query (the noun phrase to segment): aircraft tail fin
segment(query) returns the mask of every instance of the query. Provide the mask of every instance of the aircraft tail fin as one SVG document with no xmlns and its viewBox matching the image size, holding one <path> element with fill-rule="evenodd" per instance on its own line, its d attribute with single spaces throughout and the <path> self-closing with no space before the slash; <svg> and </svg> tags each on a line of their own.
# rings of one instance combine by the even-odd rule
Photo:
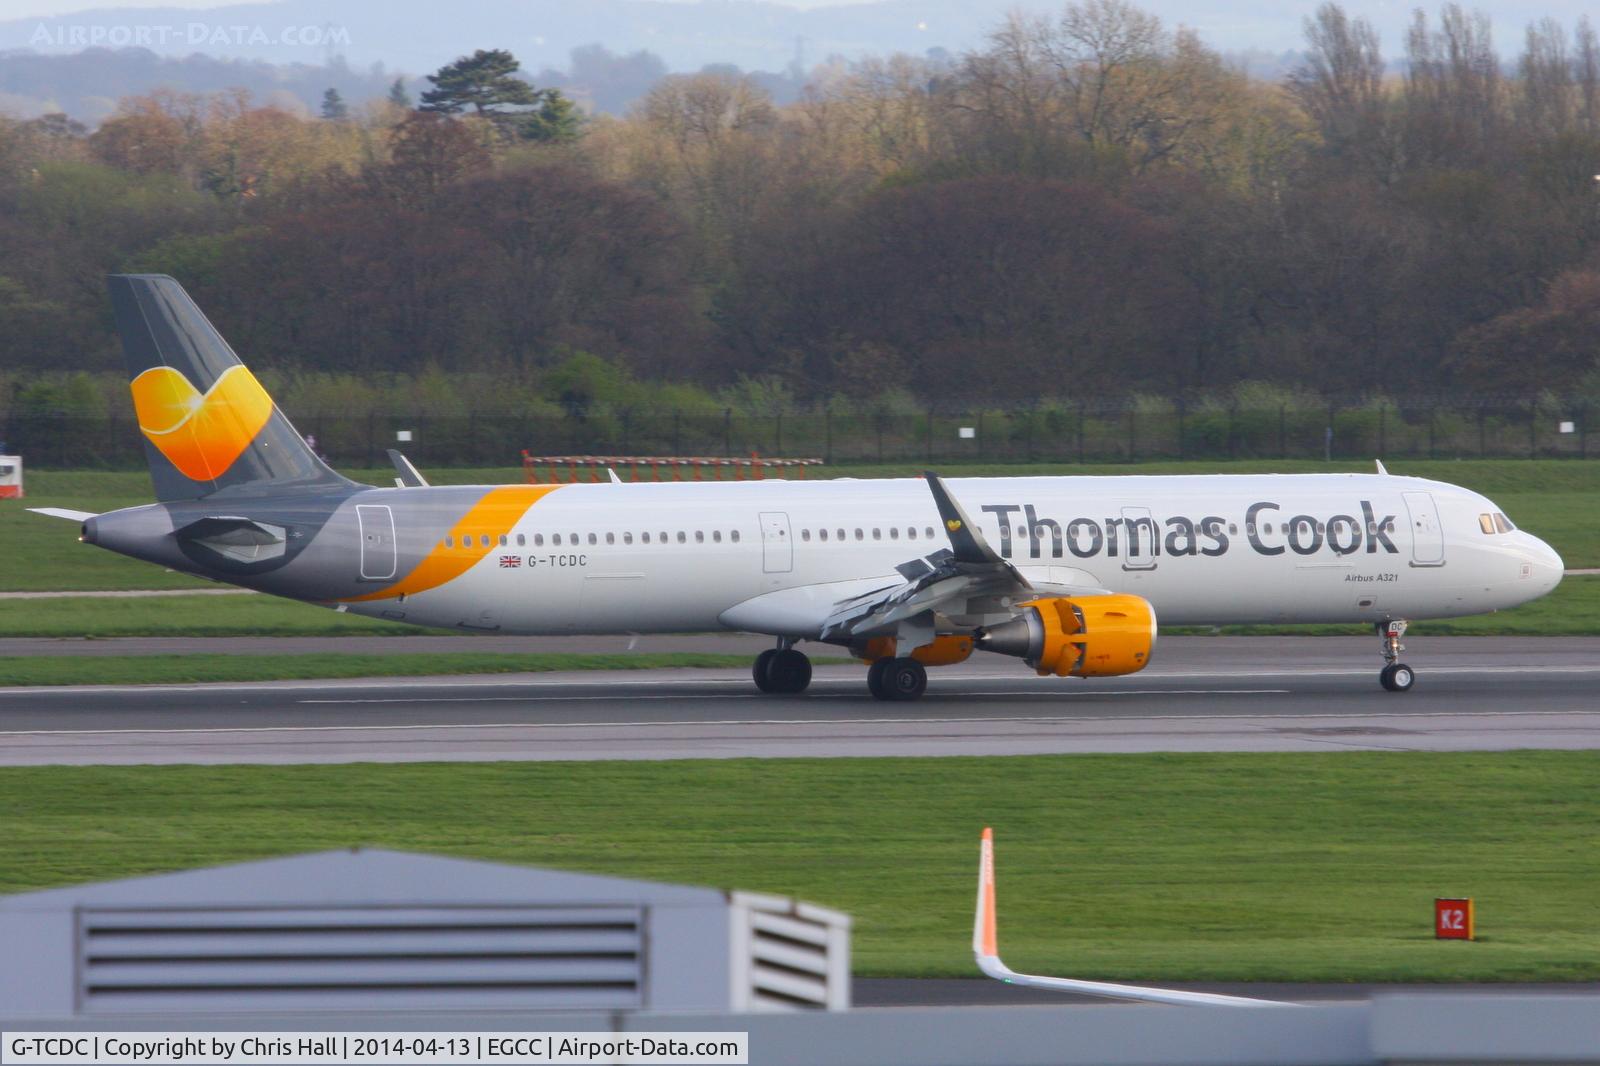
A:
<svg viewBox="0 0 1600 1066">
<path fill-rule="evenodd" d="M 108 286 L 127 364 L 138 423 L 146 442 L 147 457 L 157 498 L 162 501 L 194 500 L 227 491 L 230 495 L 319 491 L 354 485 L 327 467 L 277 408 L 271 398 L 177 281 L 166 275 L 110 275 Z"/>
</svg>

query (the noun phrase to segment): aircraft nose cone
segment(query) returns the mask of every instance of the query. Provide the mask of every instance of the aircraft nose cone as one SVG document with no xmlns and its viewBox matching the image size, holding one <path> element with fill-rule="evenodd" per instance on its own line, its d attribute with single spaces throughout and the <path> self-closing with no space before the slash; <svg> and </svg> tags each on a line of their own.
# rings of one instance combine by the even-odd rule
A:
<svg viewBox="0 0 1600 1066">
<path fill-rule="evenodd" d="M 1532 572 L 1531 576 L 1541 589 L 1541 593 L 1550 591 L 1560 583 L 1565 573 L 1564 562 L 1560 555 L 1546 543 L 1536 538 L 1532 538 L 1532 544 L 1528 553 Z"/>
</svg>

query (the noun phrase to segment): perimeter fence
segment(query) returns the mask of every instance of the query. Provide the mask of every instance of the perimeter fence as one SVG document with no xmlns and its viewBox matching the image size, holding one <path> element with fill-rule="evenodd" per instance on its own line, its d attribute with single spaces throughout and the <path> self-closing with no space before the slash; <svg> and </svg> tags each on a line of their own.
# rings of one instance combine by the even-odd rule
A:
<svg viewBox="0 0 1600 1066">
<path fill-rule="evenodd" d="M 400 448 L 417 466 L 516 466 L 523 449 L 546 455 L 806 456 L 832 463 L 1029 463 L 1147 462 L 1155 460 L 1590 457 L 1587 438 L 1591 415 L 1588 403 L 1545 399 L 1432 402 L 1402 405 L 1383 403 L 1253 406 L 1196 405 L 1176 400 L 1154 407 L 1149 403 L 1086 402 L 1024 410 L 768 413 L 630 408 L 563 416 L 488 410 L 464 414 L 295 411 L 294 423 L 333 463 L 349 466 L 381 467 L 386 448 Z M 131 411 L 105 414 L 15 408 L 0 411 L 0 451 L 25 455 L 32 467 L 138 467 L 145 456 Z"/>
</svg>

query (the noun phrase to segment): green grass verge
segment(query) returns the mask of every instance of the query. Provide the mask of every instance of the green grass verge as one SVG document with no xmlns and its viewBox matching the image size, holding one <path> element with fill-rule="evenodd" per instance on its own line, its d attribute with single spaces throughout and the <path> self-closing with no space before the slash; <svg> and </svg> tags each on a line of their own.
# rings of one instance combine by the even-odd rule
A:
<svg viewBox="0 0 1600 1066">
<path fill-rule="evenodd" d="M 366 636 L 467 635 L 457 630 L 435 630 L 366 618 L 304 603 L 262 595 L 231 596 L 176 596 L 153 598 L 80 598 L 0 601 L 0 636 L 81 637 L 105 638 L 128 636 Z"/>
<path fill-rule="evenodd" d="M 361 844 L 794 895 L 853 914 L 856 972 L 868 975 L 973 975 L 969 941 L 977 836 L 983 824 L 996 826 L 1001 940 L 1008 963 L 1020 970 L 1122 980 L 1569 981 L 1600 979 L 1600 929 L 1593 917 L 1600 872 L 1600 752 L 1545 752 L 1066 756 L 1002 758 L 214 767 L 0 768 L 0 890 L 11 891 Z M 1447 894 L 1476 898 L 1480 941 L 1436 943 L 1431 934 L 1431 899 Z"/>
<path fill-rule="evenodd" d="M 140 656 L 0 657 L 0 685 L 157 684 L 473 674 L 675 668 L 749 668 L 751 660 L 747 655 L 711 653 L 583 654 L 553 653 L 514 654 L 465 652 L 414 657 L 402 655 L 324 653 L 304 655 L 237 656 L 222 654 L 205 654 Z"/>
<path fill-rule="evenodd" d="M 0 601 L 0 637 L 76 637 L 107 638 L 137 636 L 194 637 L 245 636 L 371 636 L 454 635 L 470 640 L 462 631 L 425 629 L 352 615 L 270 596 L 174 596 L 149 599 L 60 599 Z M 1600 635 L 1600 576 L 1568 577 L 1551 595 L 1509 611 L 1456 619 L 1417 622 L 1413 628 L 1414 635 L 1492 635 L 1567 636 Z M 1221 632 L 1231 635 L 1370 635 L 1370 628 L 1358 625 L 1265 625 L 1225 627 Z M 1212 633 L 1211 629 L 1188 628 L 1168 630 L 1173 633 Z M 530 638 L 530 648 L 537 648 L 537 638 Z"/>
</svg>

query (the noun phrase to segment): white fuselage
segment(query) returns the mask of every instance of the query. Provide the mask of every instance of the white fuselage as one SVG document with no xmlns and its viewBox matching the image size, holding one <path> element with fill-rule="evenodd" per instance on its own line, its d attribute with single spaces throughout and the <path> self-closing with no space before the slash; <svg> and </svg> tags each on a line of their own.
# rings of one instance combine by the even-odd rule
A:
<svg viewBox="0 0 1600 1066">
<path fill-rule="evenodd" d="M 1562 578 L 1561 558 L 1542 541 L 1521 531 L 1485 532 L 1481 517 L 1499 510 L 1483 496 L 1446 483 L 1384 475 L 1277 475 L 973 478 L 945 482 L 984 537 L 1030 581 L 1135 594 L 1149 600 L 1164 625 L 1288 622 L 1366 622 L 1466 615 L 1512 607 L 1549 592 Z M 894 567 L 949 546 L 927 486 L 921 479 L 723 483 L 574 484 L 543 496 L 472 569 L 446 584 L 394 601 L 350 604 L 351 611 L 415 623 L 532 634 L 685 631 L 731 628 L 811 638 L 829 603 L 901 581 Z"/>
</svg>

